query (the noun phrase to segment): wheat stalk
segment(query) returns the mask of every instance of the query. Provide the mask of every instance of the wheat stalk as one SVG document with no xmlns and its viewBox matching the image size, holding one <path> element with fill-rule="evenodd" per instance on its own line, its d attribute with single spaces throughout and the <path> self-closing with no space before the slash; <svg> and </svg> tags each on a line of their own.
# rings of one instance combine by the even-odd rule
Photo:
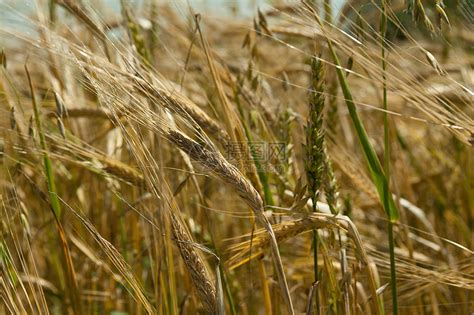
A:
<svg viewBox="0 0 474 315">
<path fill-rule="evenodd" d="M 282 263 L 275 234 L 270 223 L 264 214 L 264 208 L 262 198 L 248 180 L 241 174 L 237 168 L 225 160 L 218 152 L 209 150 L 200 144 L 181 133 L 175 130 L 169 130 L 167 135 L 168 140 L 173 143 L 179 148 L 185 152 L 193 159 L 214 173 L 223 181 L 228 184 L 236 190 L 241 198 L 249 205 L 260 224 L 262 224 L 269 236 L 272 255 L 275 264 L 279 282 L 282 291 L 289 311 L 292 315 L 294 313 L 291 298 Z"/>
</svg>

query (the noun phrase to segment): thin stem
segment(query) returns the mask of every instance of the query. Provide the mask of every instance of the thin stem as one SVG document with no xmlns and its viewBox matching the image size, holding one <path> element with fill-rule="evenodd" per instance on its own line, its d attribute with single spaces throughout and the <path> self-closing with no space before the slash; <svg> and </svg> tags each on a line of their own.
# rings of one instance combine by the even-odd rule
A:
<svg viewBox="0 0 474 315">
<path fill-rule="evenodd" d="M 393 231 L 393 225 L 394 223 L 389 220 L 388 223 L 388 230 L 390 257 L 390 266 L 391 280 L 392 302 L 392 314 L 397 315 L 398 313 L 398 300 L 397 296 L 396 277 L 396 273 L 395 254 L 394 250 L 395 248 L 394 244 Z"/>
<path fill-rule="evenodd" d="M 55 179 L 52 163 L 49 157 L 47 145 L 41 122 L 40 113 L 36 99 L 32 81 L 27 65 L 25 63 L 24 67 L 27 77 L 30 90 L 33 108 L 34 118 L 40 141 L 40 146 L 43 151 L 43 161 L 49 195 L 50 206 L 55 222 L 62 248 L 64 263 L 66 265 L 68 286 L 70 286 L 67 291 L 70 296 L 72 307 L 74 314 L 82 314 L 82 309 L 79 289 L 75 272 L 72 258 L 65 231 L 61 221 L 61 206 L 56 188 Z"/>
<path fill-rule="evenodd" d="M 313 252 L 314 274 L 314 283 L 318 283 L 319 279 L 318 274 L 318 231 L 315 229 L 313 229 Z M 316 286 L 316 292 L 314 292 L 315 296 L 316 306 L 316 314 L 320 315 L 320 303 L 318 291 Z M 313 212 L 317 212 L 316 203 L 316 198 L 313 198 Z"/>
<path fill-rule="evenodd" d="M 385 188 L 384 191 L 383 201 L 385 209 L 389 208 L 390 175 L 390 158 L 391 154 L 390 141 L 388 109 L 387 89 L 386 78 L 386 69 L 387 65 L 386 58 L 386 39 L 387 23 L 386 0 L 382 0 L 381 3 L 382 9 L 382 13 L 380 25 L 381 41 L 382 69 L 383 91 L 384 126 L 384 171 L 386 179 L 384 183 Z M 391 285 L 393 312 L 394 315 L 398 315 L 398 306 L 396 282 L 396 270 L 394 248 L 393 225 L 392 220 L 389 220 L 388 232 L 389 232 L 390 261 L 391 279 Z"/>
<path fill-rule="evenodd" d="M 263 261 L 263 256 L 259 259 L 258 264 L 259 275 L 261 280 L 263 293 L 264 303 L 265 314 L 268 315 L 272 314 L 272 305 L 271 300 L 270 291 L 266 277 L 265 267 Z"/>
</svg>

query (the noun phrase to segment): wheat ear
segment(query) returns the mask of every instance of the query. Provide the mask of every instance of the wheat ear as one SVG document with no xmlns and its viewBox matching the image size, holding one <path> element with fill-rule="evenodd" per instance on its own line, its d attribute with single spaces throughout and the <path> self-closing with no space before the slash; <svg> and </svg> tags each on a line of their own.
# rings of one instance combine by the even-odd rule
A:
<svg viewBox="0 0 474 315">
<path fill-rule="evenodd" d="M 220 153 L 212 151 L 178 131 L 174 130 L 169 130 L 166 135 L 169 141 L 173 143 L 179 148 L 189 155 L 192 159 L 198 162 L 203 166 L 207 168 L 219 177 L 223 181 L 231 186 L 238 192 L 240 197 L 249 205 L 258 221 L 265 229 L 269 236 L 273 261 L 274 261 L 278 277 L 278 281 L 284 297 L 289 313 L 294 314 L 293 306 L 281 259 L 275 234 L 270 223 L 264 214 L 264 208 L 262 198 L 251 184 L 240 172 L 237 168 L 224 159 Z"/>
</svg>

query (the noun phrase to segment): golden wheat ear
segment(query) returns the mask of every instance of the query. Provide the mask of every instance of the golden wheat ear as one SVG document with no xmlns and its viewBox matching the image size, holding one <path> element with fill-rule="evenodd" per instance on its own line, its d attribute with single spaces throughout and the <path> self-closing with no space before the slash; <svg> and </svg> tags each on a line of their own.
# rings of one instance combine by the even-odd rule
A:
<svg viewBox="0 0 474 315">
<path fill-rule="evenodd" d="M 218 178 L 228 184 L 236 190 L 241 198 L 249 205 L 258 221 L 266 230 L 270 238 L 272 256 L 277 271 L 278 279 L 289 313 L 294 314 L 293 306 L 282 262 L 278 247 L 277 241 L 271 225 L 264 213 L 264 207 L 262 199 L 256 190 L 252 185 L 240 172 L 237 168 L 225 160 L 220 153 L 209 150 L 180 132 L 173 130 L 169 130 L 167 134 L 167 139 L 185 152 L 194 160 L 198 162 L 207 169 L 217 175 Z"/>
</svg>

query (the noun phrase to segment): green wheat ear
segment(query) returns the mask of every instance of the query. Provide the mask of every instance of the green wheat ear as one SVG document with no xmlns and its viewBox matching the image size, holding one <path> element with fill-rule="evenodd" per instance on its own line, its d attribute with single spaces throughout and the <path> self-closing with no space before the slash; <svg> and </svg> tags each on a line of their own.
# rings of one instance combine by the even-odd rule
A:
<svg viewBox="0 0 474 315">
<path fill-rule="evenodd" d="M 337 213 L 337 200 L 338 196 L 336 180 L 334 174 L 327 152 L 325 140 L 324 112 L 325 104 L 325 94 L 324 69 L 319 57 L 313 57 L 311 61 L 311 88 L 309 100 L 309 111 L 307 125 L 305 129 L 306 135 L 306 146 L 305 144 L 306 155 L 305 166 L 308 184 L 308 191 L 310 196 L 313 200 L 313 206 L 319 198 L 321 189 L 324 188 L 327 201 L 332 213 Z"/>
<path fill-rule="evenodd" d="M 311 61 L 311 88 L 309 100 L 309 111 L 307 125 L 305 129 L 306 133 L 306 143 L 305 148 L 306 152 L 305 167 L 308 185 L 308 192 L 315 206 L 320 193 L 320 189 L 323 183 L 324 163 L 325 158 L 324 141 L 325 133 L 323 127 L 323 113 L 325 100 L 324 93 L 324 70 L 319 58 L 314 57 Z"/>
</svg>

